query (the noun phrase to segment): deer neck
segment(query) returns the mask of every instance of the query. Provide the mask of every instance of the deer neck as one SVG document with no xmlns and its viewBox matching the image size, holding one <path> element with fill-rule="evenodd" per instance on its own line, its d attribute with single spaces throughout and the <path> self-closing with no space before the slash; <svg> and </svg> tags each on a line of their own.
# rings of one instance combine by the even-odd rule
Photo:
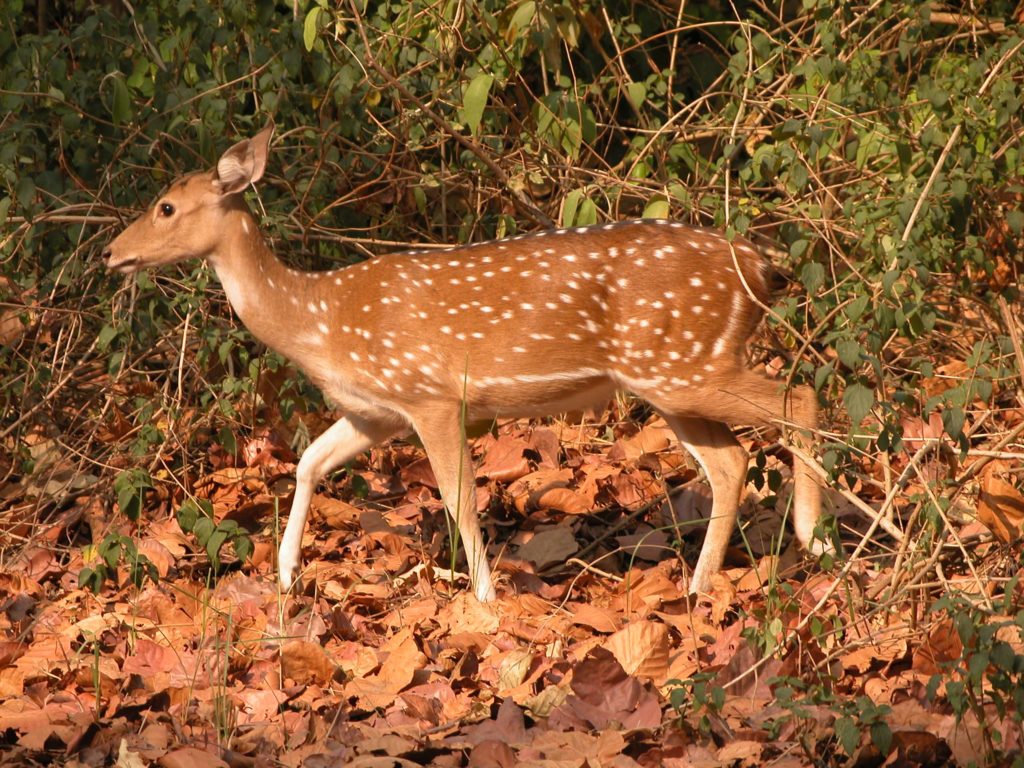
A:
<svg viewBox="0 0 1024 768">
<path fill-rule="evenodd" d="M 227 214 L 229 220 L 224 222 L 224 239 L 217 251 L 210 256 L 210 261 L 225 291 L 228 300 L 236 314 L 255 337 L 276 351 L 302 363 L 301 336 L 297 339 L 295 331 L 296 306 L 306 306 L 315 291 L 316 275 L 289 268 L 278 259 L 266 242 L 248 209 L 236 208 Z"/>
</svg>

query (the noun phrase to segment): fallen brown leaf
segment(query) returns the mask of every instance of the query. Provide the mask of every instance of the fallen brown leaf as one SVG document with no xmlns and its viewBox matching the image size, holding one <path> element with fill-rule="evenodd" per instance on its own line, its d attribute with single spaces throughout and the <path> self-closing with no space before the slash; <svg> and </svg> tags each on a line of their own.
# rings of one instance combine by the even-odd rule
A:
<svg viewBox="0 0 1024 768">
<path fill-rule="evenodd" d="M 424 666 L 427 658 L 420 652 L 413 635 L 413 630 L 407 627 L 390 639 L 381 649 L 382 654 L 388 654 L 382 664 L 378 677 L 380 682 L 398 692 L 407 686 L 411 682 L 416 671 Z"/>
<path fill-rule="evenodd" d="M 539 526 L 529 540 L 518 549 L 517 553 L 518 557 L 533 563 L 539 572 L 550 566 L 564 563 L 568 558 L 578 550 L 578 545 L 572 531 L 566 526 L 560 525 L 553 526 Z"/>
<path fill-rule="evenodd" d="M 561 452 L 561 446 L 557 434 L 551 429 L 544 427 L 539 427 L 531 430 L 527 438 L 530 448 L 540 456 L 539 467 L 557 469 L 559 465 L 559 456 Z"/>
<path fill-rule="evenodd" d="M 925 641 L 912 651 L 912 669 L 917 672 L 925 674 L 938 674 L 946 664 L 960 658 L 964 650 L 958 634 L 951 620 L 945 620 L 934 627 Z"/>
<path fill-rule="evenodd" d="M 762 766 L 762 754 L 764 750 L 764 746 L 761 742 L 745 740 L 737 740 L 725 744 L 718 752 L 717 758 L 724 763 L 742 768 L 744 766 Z"/>
<path fill-rule="evenodd" d="M 518 765 L 515 753 L 506 741 L 499 739 L 491 739 L 478 743 L 469 756 L 468 768 L 514 768 Z"/>
<path fill-rule="evenodd" d="M 621 618 L 614 611 L 596 606 L 591 603 L 581 603 L 570 606 L 573 613 L 573 622 L 577 624 L 590 627 L 598 632 L 609 633 L 616 632 L 620 628 Z"/>
<path fill-rule="evenodd" d="M 635 509 L 665 495 L 664 484 L 650 472 L 638 470 L 625 470 L 614 476 L 610 488 L 615 501 L 624 508 Z"/>
<path fill-rule="evenodd" d="M 663 529 L 653 529 L 648 525 L 637 526 L 636 531 L 632 534 L 617 536 L 615 540 L 624 551 L 627 557 L 636 558 L 650 562 L 657 562 L 663 559 L 671 552 L 668 533 Z"/>
<path fill-rule="evenodd" d="M 577 720 L 588 723 L 594 728 L 603 729 L 613 722 L 619 723 L 623 728 L 652 728 L 661 722 L 661 710 L 655 694 L 643 686 L 638 679 L 627 674 L 611 652 L 604 648 L 596 648 L 574 668 L 571 685 L 574 695 L 568 696 L 563 704 L 551 713 L 552 726 L 561 723 L 570 724 Z"/>
<path fill-rule="evenodd" d="M 488 450 L 484 459 L 477 470 L 477 475 L 501 482 L 507 482 L 515 480 L 530 472 L 529 462 L 524 453 L 530 450 L 530 446 L 525 440 L 512 435 L 504 434 L 499 437 Z"/>
<path fill-rule="evenodd" d="M 540 491 L 534 495 L 534 506 L 539 509 L 554 510 L 573 515 L 590 514 L 593 510 L 593 499 L 589 499 L 582 494 L 569 488 L 548 488 Z"/>
<path fill-rule="evenodd" d="M 481 633 L 485 635 L 493 634 L 498 629 L 500 618 L 500 606 L 493 603 L 481 603 L 470 592 L 463 590 L 458 593 L 438 614 L 437 620 L 441 628 L 446 632 L 453 635 L 461 633 Z"/>
<path fill-rule="evenodd" d="M 228 763 L 209 752 L 192 747 L 180 747 L 162 756 L 157 762 L 163 768 L 229 768 Z"/>
<path fill-rule="evenodd" d="M 322 646 L 317 643 L 303 640 L 292 640 L 281 647 L 280 658 L 283 677 L 292 680 L 301 685 L 313 683 L 323 685 L 330 681 L 333 676 L 335 665 Z"/>
<path fill-rule="evenodd" d="M 1021 476 L 1020 467 L 1012 468 L 1006 461 L 992 461 L 981 473 L 978 509 L 979 520 L 1003 543 L 1011 543 L 1019 539 L 1024 529 L 1024 495 L 1014 483 L 1020 481 Z"/>
<path fill-rule="evenodd" d="M 567 468 L 558 469 L 546 468 L 534 471 L 519 478 L 508 486 L 507 491 L 519 513 L 524 514 L 530 509 L 535 508 L 537 499 L 547 491 L 567 488 L 573 477 L 573 471 Z"/>
<path fill-rule="evenodd" d="M 517 687 L 524 681 L 530 670 L 534 657 L 534 653 L 524 648 L 516 648 L 503 657 L 500 663 L 498 680 L 499 690 L 506 691 Z"/>
<path fill-rule="evenodd" d="M 668 664 L 669 640 L 667 626 L 659 622 L 637 620 L 631 622 L 608 638 L 601 646 L 611 652 L 627 674 L 650 679 L 659 685 L 664 682 Z"/>
</svg>

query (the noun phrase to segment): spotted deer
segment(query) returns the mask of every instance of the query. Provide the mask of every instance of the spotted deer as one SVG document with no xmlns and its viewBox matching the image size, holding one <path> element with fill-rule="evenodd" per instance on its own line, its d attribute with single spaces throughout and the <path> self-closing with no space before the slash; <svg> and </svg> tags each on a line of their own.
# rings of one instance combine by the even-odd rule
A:
<svg viewBox="0 0 1024 768">
<path fill-rule="evenodd" d="M 473 466 L 464 436 L 464 421 L 549 415 L 605 404 L 620 389 L 649 401 L 704 470 L 714 495 L 705 541 L 690 582 L 691 593 L 705 591 L 722 564 L 747 473 L 748 456 L 727 424 L 790 425 L 802 442 L 816 426 L 816 395 L 806 386 L 783 392 L 779 384 L 746 368 L 744 346 L 769 297 L 768 266 L 746 239 L 728 240 L 718 231 L 661 220 L 642 220 L 538 232 L 426 254 L 417 251 L 384 255 L 341 269 L 306 273 L 285 266 L 268 247 L 242 195 L 265 174 L 273 123 L 261 132 L 228 148 L 212 170 L 184 176 L 108 245 L 106 266 L 124 273 L 192 258 L 206 258 L 215 271 L 235 312 L 256 338 L 296 363 L 345 414 L 307 447 L 298 464 L 294 497 L 278 556 L 279 582 L 286 591 L 297 583 L 301 566 L 301 541 L 312 495 L 321 478 L 379 442 L 414 430 L 424 446 L 444 501 L 463 544 L 476 597 L 487 602 L 496 597 L 477 514 Z M 812 549 L 821 494 L 812 470 L 795 460 L 793 522 L 798 542 Z"/>
</svg>

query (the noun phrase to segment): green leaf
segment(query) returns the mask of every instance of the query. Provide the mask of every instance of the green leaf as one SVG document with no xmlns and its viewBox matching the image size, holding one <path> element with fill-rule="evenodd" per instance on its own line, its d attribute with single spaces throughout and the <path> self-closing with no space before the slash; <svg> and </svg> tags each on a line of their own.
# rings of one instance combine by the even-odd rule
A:
<svg viewBox="0 0 1024 768">
<path fill-rule="evenodd" d="M 511 18 L 505 34 L 506 41 L 511 44 L 516 39 L 520 36 L 521 31 L 532 23 L 536 15 L 536 2 L 533 0 L 529 0 L 519 5 Z"/>
<path fill-rule="evenodd" d="M 229 427 L 225 426 L 218 430 L 218 440 L 223 447 L 226 453 L 233 455 L 237 453 L 237 442 L 234 433 Z"/>
<path fill-rule="evenodd" d="M 814 383 L 814 387 L 816 391 L 821 391 L 822 388 L 834 372 L 834 362 L 830 362 L 818 367 L 815 372 Z"/>
<path fill-rule="evenodd" d="M 590 199 L 585 196 L 583 191 L 577 189 L 569 192 L 564 200 L 561 221 L 562 227 L 588 226 L 596 223 L 598 211 L 596 206 Z"/>
<path fill-rule="evenodd" d="M 253 544 L 251 539 L 246 535 L 240 535 L 233 537 L 232 542 L 235 554 L 240 561 L 244 561 L 249 558 L 253 551 Z"/>
<path fill-rule="evenodd" d="M 784 121 L 784 123 L 775 130 L 776 137 L 781 139 L 790 138 L 799 134 L 803 131 L 805 126 L 803 121 L 791 118 Z"/>
<path fill-rule="evenodd" d="M 216 529 L 211 534 L 206 543 L 206 550 L 210 560 L 216 569 L 220 567 L 220 550 L 227 539 L 227 533 L 220 529 Z"/>
<path fill-rule="evenodd" d="M 583 196 L 583 192 L 577 188 L 569 192 L 565 197 L 562 207 L 561 223 L 562 227 L 570 227 L 574 224 L 578 208 Z"/>
<path fill-rule="evenodd" d="M 862 316 L 867 307 L 869 296 L 866 294 L 862 294 L 849 303 L 845 309 L 846 316 L 850 321 L 855 322 Z"/>
<path fill-rule="evenodd" d="M 908 173 L 913 161 L 913 154 L 911 146 L 904 142 L 897 142 L 896 144 L 897 156 L 899 160 L 901 170 L 904 174 Z"/>
<path fill-rule="evenodd" d="M 835 724 L 835 730 L 838 738 L 843 749 L 847 754 L 852 756 L 860 741 L 860 732 L 853 719 L 847 716 L 838 719 Z"/>
<path fill-rule="evenodd" d="M 113 95 L 111 113 L 113 121 L 117 125 L 125 124 L 131 120 L 131 99 L 127 85 L 124 79 L 120 77 L 113 77 Z"/>
<path fill-rule="evenodd" d="M 802 164 L 792 165 L 789 171 L 789 176 L 793 186 L 797 190 L 803 190 L 807 185 L 809 181 L 809 175 L 806 167 Z"/>
<path fill-rule="evenodd" d="M 726 697 L 725 689 L 720 686 L 712 687 L 710 701 L 712 706 L 715 711 L 721 711 L 724 706 Z"/>
<path fill-rule="evenodd" d="M 938 110 L 943 108 L 948 104 L 950 96 L 948 92 L 937 86 L 934 86 L 926 91 L 924 94 L 929 100 L 934 108 Z"/>
<path fill-rule="evenodd" d="M 659 196 L 655 196 L 646 205 L 642 215 L 643 218 L 662 219 L 668 218 L 669 214 L 669 203 L 666 198 Z"/>
<path fill-rule="evenodd" d="M 839 339 L 836 344 L 836 350 L 840 360 L 846 367 L 852 370 L 856 370 L 859 366 L 861 359 L 861 345 L 856 340 L 850 339 Z"/>
<path fill-rule="evenodd" d="M 304 20 L 303 27 L 303 42 L 304 46 L 308 52 L 312 52 L 316 40 L 318 29 L 318 18 L 322 9 L 318 6 L 314 6 L 307 14 Z"/>
<path fill-rule="evenodd" d="M 18 180 L 16 184 L 16 195 L 19 205 L 23 210 L 28 209 L 35 200 L 36 190 L 36 186 L 33 180 L 27 175 L 22 175 Z"/>
<path fill-rule="evenodd" d="M 198 507 L 191 499 L 187 499 L 179 509 L 176 518 L 180 528 L 187 533 L 193 531 L 200 516 L 200 511 Z"/>
<path fill-rule="evenodd" d="M 101 543 L 100 550 L 100 554 L 107 567 L 112 568 L 116 568 L 122 554 L 122 550 L 120 537 L 114 535 L 113 537 L 109 536 Z"/>
<path fill-rule="evenodd" d="M 1007 643 L 1002 641 L 997 641 L 993 646 L 990 655 L 990 662 L 1000 669 L 1012 673 L 1014 670 L 1018 656 L 1014 653 L 1013 647 Z"/>
<path fill-rule="evenodd" d="M 145 77 L 149 68 L 149 61 L 144 57 L 137 57 L 133 63 L 133 70 L 126 80 L 126 84 L 133 89 L 139 89 L 145 81 Z M 55 89 L 51 89 L 51 95 L 54 95 L 53 90 Z"/>
<path fill-rule="evenodd" d="M 946 682 L 945 688 L 947 698 L 955 714 L 960 715 L 967 711 L 969 704 L 969 700 L 966 694 L 966 684 L 961 681 L 951 680 Z"/>
<path fill-rule="evenodd" d="M 687 701 L 688 697 L 686 689 L 682 687 L 673 687 L 670 692 L 670 704 L 676 711 L 681 713 L 682 710 Z M 673 680 L 668 682 L 671 684 L 679 684 L 682 682 L 678 680 Z"/>
<path fill-rule="evenodd" d="M 88 567 L 80 569 L 79 576 L 79 588 L 88 588 L 96 594 L 98 590 L 94 585 L 94 580 L 96 575 L 96 571 Z"/>
<path fill-rule="evenodd" d="M 802 266 L 801 273 L 801 281 L 804 285 L 809 293 L 816 293 L 818 289 L 823 285 L 825 278 L 825 270 L 822 265 L 814 262 L 810 262 Z"/>
<path fill-rule="evenodd" d="M 120 472 L 114 481 L 114 486 L 120 511 L 130 520 L 137 521 L 141 515 L 145 491 L 151 487 L 151 480 L 146 470 L 136 469 L 131 469 Z"/>
<path fill-rule="evenodd" d="M 471 80 L 465 89 L 463 96 L 463 106 L 461 112 L 461 120 L 467 127 L 472 135 L 477 136 L 484 109 L 487 104 L 489 94 L 494 78 L 491 74 L 479 74 Z"/>
<path fill-rule="evenodd" d="M 139 555 L 137 559 L 132 564 L 130 570 L 130 578 L 134 586 L 141 587 L 147 578 L 155 583 L 158 579 L 158 572 L 154 564 L 147 558 L 143 555 Z"/>
<path fill-rule="evenodd" d="M 590 226 L 597 222 L 598 209 L 594 202 L 588 198 L 582 201 L 577 215 L 576 222 L 576 226 Z"/>
<path fill-rule="evenodd" d="M 843 397 L 844 404 L 852 422 L 852 426 L 855 430 L 868 413 L 874 403 L 874 394 L 873 390 L 857 382 L 848 385 Z"/>
<path fill-rule="evenodd" d="M 237 521 L 229 519 L 224 519 L 217 525 L 218 529 L 223 531 L 230 536 L 230 535 L 234 535 L 239 531 L 240 527 Z"/>
<path fill-rule="evenodd" d="M 625 88 L 625 93 L 628 99 L 635 109 L 639 110 L 643 105 L 646 100 L 647 94 L 647 88 L 644 83 L 636 82 L 629 82 Z"/>
<path fill-rule="evenodd" d="M 205 546 L 213 533 L 215 527 L 213 521 L 207 517 L 202 517 L 197 520 L 193 528 L 193 533 L 200 544 Z"/>
<path fill-rule="evenodd" d="M 890 294 L 895 283 L 901 275 L 900 270 L 889 270 L 882 276 L 882 288 L 884 293 Z"/>
<path fill-rule="evenodd" d="M 870 727 L 871 740 L 880 752 L 882 756 L 888 756 L 892 743 L 892 733 L 888 725 L 884 722 L 874 722 Z"/>
<path fill-rule="evenodd" d="M 965 413 L 963 409 L 959 407 L 948 407 L 942 413 L 942 421 L 945 432 L 953 438 L 957 438 L 961 435 L 965 421 Z"/>
<path fill-rule="evenodd" d="M 101 352 L 105 352 L 108 348 L 112 340 L 117 336 L 118 332 L 112 325 L 106 324 L 100 330 L 97 337 L 97 349 Z"/>
</svg>

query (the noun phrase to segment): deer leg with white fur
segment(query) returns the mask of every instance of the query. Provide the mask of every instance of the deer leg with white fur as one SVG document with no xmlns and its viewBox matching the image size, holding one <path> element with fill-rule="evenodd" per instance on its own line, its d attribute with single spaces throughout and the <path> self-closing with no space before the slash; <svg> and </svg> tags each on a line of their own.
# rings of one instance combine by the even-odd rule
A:
<svg viewBox="0 0 1024 768">
<path fill-rule="evenodd" d="M 748 461 L 748 455 L 725 424 L 704 419 L 679 417 L 665 414 L 666 421 L 681 443 L 701 465 L 712 488 L 713 498 L 712 511 L 701 552 L 690 582 L 690 593 L 709 591 L 711 577 L 720 570 L 735 524 L 742 489 L 745 483 Z"/>
<path fill-rule="evenodd" d="M 796 386 L 784 392 L 778 384 L 757 373 L 747 370 L 735 371 L 728 386 L 723 386 L 714 405 L 717 417 L 726 414 L 736 422 L 756 425 L 794 427 L 788 434 L 797 445 L 806 449 L 811 443 L 813 430 L 817 429 L 817 399 L 813 390 L 805 386 Z M 798 458 L 793 459 L 794 494 L 792 512 L 794 532 L 800 544 L 815 556 L 834 550 L 828 542 L 814 542 L 813 535 L 820 518 L 821 488 L 813 471 Z"/>
<path fill-rule="evenodd" d="M 493 601 L 496 597 L 476 509 L 476 488 L 472 462 L 462 426 L 461 403 L 447 408 L 435 408 L 435 412 L 414 419 L 414 427 L 425 449 L 439 487 L 447 511 L 455 522 L 466 556 L 472 585 L 477 598 L 483 602 Z M 456 549 L 453 536 L 452 549 Z"/>
<path fill-rule="evenodd" d="M 287 591 L 296 583 L 301 566 L 301 542 L 312 497 L 321 478 L 363 452 L 394 434 L 394 429 L 389 426 L 384 426 L 346 416 L 336 422 L 309 445 L 303 453 L 296 470 L 296 488 L 286 528 L 280 543 L 278 559 L 279 579 L 282 588 Z"/>
</svg>

